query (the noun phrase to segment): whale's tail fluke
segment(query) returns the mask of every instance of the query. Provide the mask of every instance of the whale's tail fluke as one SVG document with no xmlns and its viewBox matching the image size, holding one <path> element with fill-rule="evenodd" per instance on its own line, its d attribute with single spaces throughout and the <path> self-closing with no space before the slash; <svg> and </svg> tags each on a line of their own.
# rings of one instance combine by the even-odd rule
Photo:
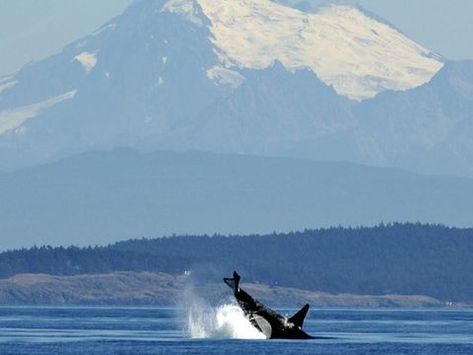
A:
<svg viewBox="0 0 473 355">
<path fill-rule="evenodd" d="M 223 279 L 226 284 L 234 290 L 234 292 L 237 292 L 239 289 L 240 276 L 235 270 L 233 273 L 233 278 L 225 278 Z"/>
<path fill-rule="evenodd" d="M 288 322 L 290 322 L 294 324 L 296 326 L 300 328 L 302 328 L 303 324 L 304 321 L 309 309 L 309 304 L 306 304 L 296 313 L 291 317 L 288 320 Z"/>
</svg>

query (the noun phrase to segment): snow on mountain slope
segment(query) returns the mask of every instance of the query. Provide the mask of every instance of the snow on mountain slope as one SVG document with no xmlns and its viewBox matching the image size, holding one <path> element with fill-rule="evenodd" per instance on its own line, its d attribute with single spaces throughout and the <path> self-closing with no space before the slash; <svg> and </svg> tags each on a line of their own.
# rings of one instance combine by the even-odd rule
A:
<svg viewBox="0 0 473 355">
<path fill-rule="evenodd" d="M 89 72 L 96 66 L 97 62 L 97 58 L 96 54 L 91 53 L 87 52 L 82 52 L 73 58 L 83 66 L 87 73 Z"/>
<path fill-rule="evenodd" d="M 198 26 L 203 26 L 203 22 L 196 12 L 196 3 L 192 0 L 168 0 L 162 8 L 162 11 L 167 12 L 178 14 L 183 16 L 189 21 L 194 24 Z"/>
<path fill-rule="evenodd" d="M 332 6 L 324 8 L 317 13 L 306 13 L 266 0 L 247 0 L 233 1 L 211 0 L 197 0 L 211 23 L 210 28 L 213 37 L 213 41 L 219 52 L 222 63 L 229 67 L 234 66 L 243 68 L 262 69 L 269 66 L 277 59 L 289 70 L 309 68 L 326 83 L 333 86 L 338 93 L 353 99 L 361 100 L 371 97 L 384 90 L 404 90 L 418 86 L 428 81 L 442 67 L 442 63 L 431 56 L 430 52 L 392 28 L 368 17 L 359 10 L 348 6 Z M 189 1 L 178 1 L 188 5 Z M 172 5 L 177 6 L 175 0 Z"/>
<path fill-rule="evenodd" d="M 473 176 L 472 111 L 473 63 L 466 62 L 454 70 L 447 59 L 444 64 L 391 27 L 371 18 L 358 9 L 345 6 L 332 6 L 305 13 L 267 0 L 138 0 L 121 15 L 111 20 L 93 33 L 66 46 L 62 52 L 40 61 L 28 64 L 12 76 L 0 78 L 0 169 L 5 171 L 52 161 L 82 152 L 123 147 L 147 150 L 201 150 L 354 162 L 373 165 L 394 166 L 424 172 Z"/>
<path fill-rule="evenodd" d="M 16 130 L 24 124 L 26 120 L 36 117 L 41 111 L 45 109 L 53 106 L 63 101 L 73 98 L 77 90 L 73 90 L 37 103 L 32 104 L 27 106 L 18 107 L 11 109 L 0 111 L 0 134 L 2 134 L 14 130 L 18 133 L 24 132 L 21 130 Z"/>
<path fill-rule="evenodd" d="M 16 80 L 11 81 L 11 77 L 7 77 L 3 78 L 0 78 L 0 94 L 4 91 L 14 86 L 19 82 Z"/>
</svg>

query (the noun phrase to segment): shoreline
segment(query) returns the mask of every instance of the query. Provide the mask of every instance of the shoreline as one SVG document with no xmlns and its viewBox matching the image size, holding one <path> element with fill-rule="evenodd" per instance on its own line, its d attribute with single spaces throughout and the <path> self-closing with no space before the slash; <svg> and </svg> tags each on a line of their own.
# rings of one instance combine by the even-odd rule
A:
<svg viewBox="0 0 473 355">
<path fill-rule="evenodd" d="M 213 305 L 222 304 L 223 301 L 231 299 L 231 295 L 225 286 L 215 282 L 208 282 L 195 287 L 192 279 L 184 275 L 177 276 L 158 272 L 112 272 L 104 274 L 86 274 L 71 276 L 61 276 L 45 274 L 19 274 L 7 279 L 0 279 L 0 307 L 69 307 L 143 307 L 178 308 L 198 299 Z M 453 310 L 473 308 L 473 304 L 466 302 L 451 303 L 423 295 L 378 295 L 338 294 L 294 288 L 251 283 L 245 283 L 241 286 L 262 302 L 274 308 L 296 308 L 301 304 L 309 303 L 312 309 L 348 309 L 387 310 L 398 309 L 414 310 L 418 309 Z"/>
</svg>

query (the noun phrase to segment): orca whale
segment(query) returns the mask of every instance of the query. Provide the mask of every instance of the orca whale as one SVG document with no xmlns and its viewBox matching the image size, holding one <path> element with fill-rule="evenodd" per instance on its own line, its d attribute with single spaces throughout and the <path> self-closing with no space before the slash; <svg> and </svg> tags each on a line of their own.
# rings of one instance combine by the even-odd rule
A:
<svg viewBox="0 0 473 355">
<path fill-rule="evenodd" d="M 246 317 L 255 328 L 265 335 L 267 339 L 315 339 L 302 330 L 303 323 L 309 309 L 309 304 L 304 305 L 300 310 L 291 317 L 287 318 L 277 313 L 261 303 L 239 287 L 240 276 L 235 270 L 232 278 L 224 278 L 224 282 L 233 289 L 234 295 L 239 305 L 243 311 Z"/>
</svg>

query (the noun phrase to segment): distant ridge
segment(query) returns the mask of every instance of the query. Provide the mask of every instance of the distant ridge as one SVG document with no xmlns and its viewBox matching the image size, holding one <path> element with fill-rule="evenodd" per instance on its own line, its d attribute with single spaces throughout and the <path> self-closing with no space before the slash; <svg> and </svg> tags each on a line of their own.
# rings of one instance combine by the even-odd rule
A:
<svg viewBox="0 0 473 355">
<path fill-rule="evenodd" d="M 0 174 L 0 233 L 2 237 L 1 249 L 45 244 L 60 245 L 64 243 L 82 245 L 104 244 L 133 237 L 178 234 L 242 234 L 284 232 L 318 227 L 372 225 L 390 221 L 436 223 L 461 227 L 473 226 L 473 179 L 419 175 L 396 169 L 376 168 L 349 163 L 315 162 L 306 160 L 195 152 L 178 153 L 161 151 L 149 153 L 121 149 L 105 152 L 91 152 L 48 164 L 10 173 Z"/>
</svg>

